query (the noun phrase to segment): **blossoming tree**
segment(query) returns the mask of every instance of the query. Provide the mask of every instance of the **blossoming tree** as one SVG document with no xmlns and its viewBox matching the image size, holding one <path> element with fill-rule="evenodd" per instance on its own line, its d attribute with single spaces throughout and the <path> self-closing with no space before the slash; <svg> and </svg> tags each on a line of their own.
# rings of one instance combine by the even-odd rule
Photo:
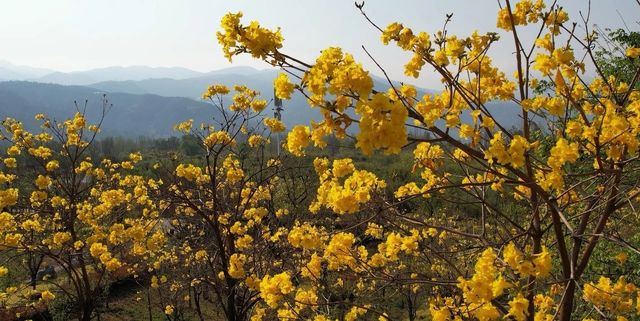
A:
<svg viewBox="0 0 640 321">
<path fill-rule="evenodd" d="M 636 69 L 630 82 L 603 75 L 593 54 L 598 34 L 589 27 L 589 15 L 584 16 L 580 30 L 557 2 L 500 0 L 496 22 L 500 33 L 450 35 L 445 28 L 430 34 L 393 21 L 383 28 L 367 17 L 363 4 L 355 4 L 384 44 L 394 44 L 413 55 L 405 66 L 405 75 L 416 78 L 430 69 L 442 78 L 443 91 L 418 97 L 416 88 L 408 84 L 397 86 L 389 80 L 387 88 L 374 88 L 371 75 L 348 53 L 337 47 L 325 48 L 313 63 L 287 55 L 280 30 L 272 31 L 255 22 L 243 25 L 241 13 L 228 13 L 222 20 L 218 39 L 227 58 L 247 53 L 285 71 L 274 82 L 277 96 L 287 100 L 295 90 L 306 97 L 310 106 L 320 109 L 324 119 L 309 126 L 299 125 L 290 130 L 286 144 L 288 151 L 301 157 L 310 144 L 323 149 L 327 135 L 346 138 L 353 129 L 357 147 L 366 155 L 414 150 L 414 169 L 421 177 L 398 188 L 389 199 L 373 197 L 386 184 L 372 173 L 356 169 L 348 159 L 331 161 L 319 158 L 314 162 L 321 183 L 310 211 L 328 210 L 346 224 L 332 226 L 329 231 L 314 225 L 312 218 L 290 231 L 289 244 L 301 250 L 300 264 L 283 275 L 265 276 L 259 290 L 269 311 L 254 309 L 255 321 L 270 312 L 282 319 L 310 317 L 317 321 L 326 320 L 335 315 L 331 308 L 347 309 L 345 321 L 367 315 L 391 319 L 363 289 L 396 288 L 408 285 L 423 286 L 430 295 L 424 302 L 434 320 L 465 319 L 494 320 L 505 317 L 521 320 L 569 320 L 577 317 L 630 317 L 636 314 L 633 304 L 639 302 L 635 287 L 619 274 L 616 280 L 593 274 L 590 269 L 594 253 L 602 243 L 616 243 L 622 250 L 638 252 L 625 238 L 634 232 L 625 225 L 626 218 L 635 217 L 638 193 L 638 135 L 640 131 L 640 93 L 636 90 L 640 72 Z M 496 67 L 490 57 L 493 43 L 510 41 L 516 68 L 513 77 Z M 451 204 L 465 204 L 473 211 L 463 216 L 444 207 L 431 215 L 401 206 L 409 202 L 427 202 L 436 198 Z M 517 130 L 505 129 L 487 103 L 507 100 L 523 121 Z M 315 293 L 338 287 L 353 287 L 354 298 L 342 301 Z M 538 37 L 527 44 L 520 35 L 524 29 L 533 29 Z M 291 277 L 313 293 L 290 290 Z M 625 59 L 639 58 L 640 48 L 629 47 Z M 408 127 L 428 135 L 409 135 Z M 334 283 L 318 281 L 330 274 Z M 274 291 L 274 280 L 284 287 Z M 466 267 L 469 260 L 476 260 L 475 266 Z M 374 61 L 385 75 L 382 62 Z"/>
<path fill-rule="evenodd" d="M 247 320 L 261 298 L 260 291 L 266 296 L 265 281 L 261 282 L 262 277 L 291 265 L 288 243 L 282 241 L 290 224 L 288 216 L 289 207 L 281 206 L 293 204 L 283 174 L 293 172 L 293 167 L 282 163 L 282 156 L 265 151 L 271 146 L 270 137 L 284 131 L 285 127 L 277 118 L 264 117 L 263 111 L 269 103 L 259 97 L 259 93 L 244 86 L 233 86 L 233 96 L 225 85 L 211 85 L 202 97 L 211 103 L 215 116 L 212 123 L 196 126 L 189 120 L 175 126 L 178 131 L 196 138 L 199 143 L 199 153 L 188 162 L 178 158 L 157 164 L 158 174 L 165 177 L 167 188 L 158 194 L 161 207 L 171 209 L 174 213 L 167 221 L 171 231 L 170 239 L 161 256 L 154 258 L 155 273 L 151 282 L 162 301 L 164 312 L 170 320 L 183 320 L 187 306 L 194 305 L 197 316 L 202 320 L 210 319 L 214 315 L 227 320 Z M 271 280 L 271 291 L 288 293 L 292 288 L 288 275 L 284 273 Z M 289 282 L 276 284 L 277 280 Z"/>
<path fill-rule="evenodd" d="M 0 180 L 3 186 L 0 190 L 0 245 L 10 259 L 28 258 L 32 284 L 35 290 L 36 273 L 44 260 L 56 271 L 63 273 L 64 277 L 42 281 L 51 286 L 40 294 L 41 300 L 49 303 L 60 293 L 75 303 L 73 313 L 81 320 L 91 320 L 102 306 L 101 298 L 110 281 L 138 273 L 145 268 L 138 263 L 141 257 L 152 254 L 159 245 L 153 242 L 163 235 L 156 227 L 159 213 L 155 204 L 148 196 L 148 192 L 158 188 L 159 182 L 134 174 L 134 168 L 141 159 L 139 152 L 131 154 L 129 159 L 117 162 L 106 159 L 96 162 L 87 156 L 101 124 L 88 124 L 83 112 L 77 112 L 72 119 L 57 122 L 41 114 L 35 117 L 42 122 L 42 132 L 32 133 L 25 130 L 21 122 L 9 118 L 3 121 L 0 138 L 9 145 L 2 157 L 4 167 L 0 173 Z M 21 293 L 29 300 L 34 298 L 29 291 L 23 293 L 20 284 L 3 289 L 3 298 Z M 6 274 L 7 269 L 3 266 L 1 272 Z"/>
</svg>

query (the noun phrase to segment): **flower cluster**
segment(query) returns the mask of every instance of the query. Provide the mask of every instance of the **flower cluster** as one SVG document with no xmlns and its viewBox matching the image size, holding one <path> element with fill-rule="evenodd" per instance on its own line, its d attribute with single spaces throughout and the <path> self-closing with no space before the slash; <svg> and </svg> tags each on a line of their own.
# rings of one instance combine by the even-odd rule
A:
<svg viewBox="0 0 640 321">
<path fill-rule="evenodd" d="M 283 38 L 279 30 L 275 32 L 260 26 L 258 22 L 253 21 L 247 26 L 241 24 L 240 20 L 244 14 L 239 13 L 229 13 L 224 16 L 221 21 L 221 26 L 224 32 L 217 32 L 216 35 L 219 43 L 223 44 L 223 50 L 225 57 L 231 61 L 232 57 L 240 52 L 249 52 L 254 57 L 264 59 L 277 54 L 277 50 L 282 47 Z"/>
<path fill-rule="evenodd" d="M 311 204 L 309 209 L 313 212 L 319 211 L 322 206 L 326 206 L 338 214 L 348 214 L 357 212 L 362 204 L 367 203 L 371 198 L 373 192 L 386 186 L 385 182 L 379 179 L 372 173 L 365 170 L 356 170 L 352 163 L 351 159 L 345 159 L 335 160 L 331 169 L 319 164 L 327 160 L 317 159 L 314 163 L 319 165 L 315 166 L 321 179 L 321 185 L 318 187 L 316 200 Z"/>
</svg>

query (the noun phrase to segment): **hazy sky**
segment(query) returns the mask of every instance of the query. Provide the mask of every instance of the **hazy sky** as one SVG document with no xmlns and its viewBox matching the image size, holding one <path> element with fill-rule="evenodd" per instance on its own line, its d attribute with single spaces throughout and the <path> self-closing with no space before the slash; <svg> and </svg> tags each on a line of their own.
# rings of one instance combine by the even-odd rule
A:
<svg viewBox="0 0 640 321">
<path fill-rule="evenodd" d="M 281 27 L 285 40 L 284 51 L 312 62 L 321 49 L 330 46 L 340 46 L 350 52 L 372 72 L 380 74 L 360 46 L 365 45 L 391 74 L 393 78 L 403 80 L 402 67 L 408 56 L 393 46 L 385 47 L 380 44 L 379 35 L 356 10 L 352 0 L 285 1 L 247 0 L 110 0 L 106 1 L 40 0 L 0 0 L 0 57 L 13 63 L 66 71 L 72 71 L 117 65 L 181 66 L 202 71 L 225 68 L 231 65 L 222 55 L 215 38 L 221 16 L 228 11 L 244 11 L 246 21 L 257 20 L 267 27 Z M 368 0 L 364 8 L 372 19 L 382 27 L 393 21 L 401 21 L 415 30 L 432 33 L 441 27 L 446 13 L 455 12 L 449 28 L 452 33 L 467 34 L 477 29 L 482 32 L 496 31 L 495 16 L 498 6 L 496 0 L 396 1 Z M 602 26 L 621 27 L 623 18 L 631 30 L 639 30 L 640 8 L 634 0 L 592 0 L 592 22 Z M 511 45 L 511 39 L 503 37 L 501 46 L 492 51 L 497 62 L 506 68 L 512 68 L 509 57 L 511 50 L 499 50 Z M 586 10 L 588 1 L 560 1 L 574 18 L 578 18 L 578 10 Z M 268 68 L 266 64 L 248 57 L 234 59 L 234 65 L 248 65 L 260 68 Z M 427 74 L 413 83 L 427 87 L 436 87 L 440 80 Z"/>
</svg>

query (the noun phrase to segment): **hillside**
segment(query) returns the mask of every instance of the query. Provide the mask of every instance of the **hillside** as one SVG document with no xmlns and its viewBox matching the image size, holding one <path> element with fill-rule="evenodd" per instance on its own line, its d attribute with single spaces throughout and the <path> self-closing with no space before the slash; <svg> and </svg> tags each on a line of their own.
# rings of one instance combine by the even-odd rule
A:
<svg viewBox="0 0 640 321">
<path fill-rule="evenodd" d="M 164 97 L 156 95 L 146 94 L 139 95 L 113 92 L 105 95 L 112 106 L 103 123 L 103 136 L 123 136 L 132 137 L 143 136 L 162 137 L 174 134 L 172 128 L 175 123 L 191 118 L 198 122 L 209 121 L 216 113 L 210 104 L 181 97 Z M 67 86 L 18 81 L 0 82 L 0 118 L 13 117 L 24 121 L 28 128 L 33 129 L 37 126 L 32 117 L 38 113 L 45 113 L 57 120 L 64 119 L 73 115 L 77 109 L 73 101 L 77 101 L 80 108 L 84 107 L 86 101 L 87 115 L 90 122 L 94 122 L 99 119 L 102 109 L 102 98 L 105 93 L 88 87 L 76 86 Z"/>
<path fill-rule="evenodd" d="M 243 84 L 262 93 L 263 98 L 269 100 L 273 98 L 273 79 L 277 76 L 278 70 L 265 70 L 261 71 L 250 68 L 241 69 L 233 68 L 232 69 L 213 72 L 203 76 L 185 79 L 172 79 L 168 78 L 133 81 L 112 81 L 93 84 L 87 86 L 106 92 L 122 92 L 134 94 L 151 94 L 172 97 L 184 97 L 199 100 L 202 94 L 210 84 L 224 84 L 230 87 L 236 84 Z M 291 100 L 284 102 L 284 110 L 282 116 L 283 121 L 289 126 L 302 123 L 308 123 L 311 119 L 320 119 L 320 112 L 316 109 L 309 108 L 305 97 L 298 93 L 294 93 Z"/>
<path fill-rule="evenodd" d="M 183 79 L 202 75 L 203 73 L 180 67 L 163 67 L 131 66 L 125 67 L 117 66 L 100 68 L 83 71 L 69 72 L 52 72 L 40 77 L 29 79 L 37 82 L 63 84 L 64 85 L 87 85 L 93 83 L 110 80 L 122 81 L 123 80 L 139 80 L 151 78 L 156 78 L 169 77 L 175 79 Z"/>
<path fill-rule="evenodd" d="M 0 60 L 0 81 L 13 80 L 25 80 L 29 79 L 42 77 L 53 72 L 52 70 L 41 68 L 36 68 L 28 66 L 19 65 L 13 64 L 11 62 L 1 59 Z"/>
</svg>

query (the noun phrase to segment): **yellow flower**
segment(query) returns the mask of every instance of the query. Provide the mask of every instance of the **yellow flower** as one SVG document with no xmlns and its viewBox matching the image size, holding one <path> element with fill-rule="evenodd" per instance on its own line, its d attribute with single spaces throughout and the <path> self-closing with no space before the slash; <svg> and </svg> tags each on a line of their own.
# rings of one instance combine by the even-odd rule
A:
<svg viewBox="0 0 640 321">
<path fill-rule="evenodd" d="M 9 168 L 16 168 L 17 164 L 17 162 L 15 158 L 5 158 L 3 161 L 6 167 Z"/>
<path fill-rule="evenodd" d="M 295 87 L 295 85 L 290 82 L 287 74 L 280 73 L 274 81 L 275 94 L 277 98 L 284 99 L 290 99 Z"/>
<path fill-rule="evenodd" d="M 202 175 L 202 169 L 193 165 L 189 164 L 181 164 L 176 167 L 176 176 L 181 177 L 193 182 L 194 181 L 198 180 Z"/>
<path fill-rule="evenodd" d="M 51 184 L 52 182 L 50 178 L 46 176 L 40 175 L 39 174 L 35 181 L 36 186 L 40 189 L 44 189 L 48 188 Z"/>
<path fill-rule="evenodd" d="M 378 239 L 382 238 L 383 232 L 382 226 L 379 225 L 372 222 L 369 222 L 365 231 L 365 235 L 367 235 Z"/>
<path fill-rule="evenodd" d="M 275 31 L 269 30 L 260 26 L 258 22 L 253 21 L 247 26 L 240 24 L 240 18 L 244 15 L 240 12 L 236 13 L 229 13 L 224 16 L 221 21 L 221 26 L 225 32 L 217 32 L 216 36 L 219 42 L 223 47 L 224 56 L 231 61 L 232 57 L 244 49 L 251 54 L 254 58 L 264 59 L 269 55 L 275 55 L 277 49 L 281 48 L 283 39 L 279 29 Z"/>
<path fill-rule="evenodd" d="M 481 254 L 476 262 L 473 276 L 468 280 L 461 277 L 458 280 L 458 286 L 463 292 L 463 296 L 466 302 L 485 305 L 488 310 L 478 311 L 478 313 L 483 313 L 488 314 L 498 313 L 496 308 L 492 306 L 491 301 L 494 297 L 494 294 L 500 294 L 500 289 L 505 287 L 503 280 L 496 278 L 497 274 L 497 269 L 495 266 L 496 255 L 492 248 L 486 248 Z"/>
<path fill-rule="evenodd" d="M 313 253 L 311 257 L 305 266 L 301 270 L 302 276 L 311 279 L 315 279 L 319 278 L 322 272 L 322 265 L 323 259 L 317 253 Z"/>
<path fill-rule="evenodd" d="M 18 189 L 16 188 L 11 188 L 4 190 L 0 190 L 0 209 L 2 209 L 16 204 L 18 199 Z"/>
<path fill-rule="evenodd" d="M 528 313 L 528 308 L 529 302 L 521 293 L 517 293 L 519 294 L 508 303 L 510 308 L 507 316 L 512 316 L 515 320 L 520 321 L 524 321 Z"/>
<path fill-rule="evenodd" d="M 514 270 L 517 270 L 520 264 L 523 259 L 523 257 L 520 251 L 518 250 L 513 242 L 511 242 L 504 248 L 503 253 L 503 258 L 506 263 Z"/>
<path fill-rule="evenodd" d="M 41 293 L 41 297 L 43 301 L 49 302 L 55 299 L 55 295 L 51 292 L 48 290 L 46 290 Z"/>
<path fill-rule="evenodd" d="M 245 235 L 236 240 L 235 243 L 236 247 L 238 250 L 242 250 L 246 249 L 250 247 L 253 241 L 253 238 L 249 235 Z"/>
<path fill-rule="evenodd" d="M 425 62 L 422 55 L 420 54 L 414 54 L 407 64 L 406 63 L 404 67 L 405 69 L 404 74 L 406 75 L 414 78 L 418 78 L 420 72 L 425 63 Z"/>
<path fill-rule="evenodd" d="M 432 321 L 448 321 L 450 318 L 450 312 L 447 307 L 438 308 L 437 306 L 432 303 L 429 307 L 429 311 L 431 316 Z"/>
<path fill-rule="evenodd" d="M 543 246 L 541 252 L 535 255 L 532 261 L 534 265 L 536 276 L 541 277 L 545 277 L 549 275 L 551 271 L 552 267 L 552 261 L 551 256 L 546 246 Z"/>
<path fill-rule="evenodd" d="M 233 140 L 227 131 L 216 131 L 211 133 L 203 140 L 204 145 L 210 148 L 217 144 L 233 144 Z"/>
<path fill-rule="evenodd" d="M 355 168 L 352 159 L 348 158 L 344 158 L 346 159 L 337 159 L 333 161 L 332 172 L 334 177 L 338 178 L 343 177 L 350 174 L 354 172 Z"/>
<path fill-rule="evenodd" d="M 540 71 L 544 76 L 547 76 L 551 74 L 551 71 L 557 68 L 557 64 L 555 60 L 550 56 L 542 53 L 538 53 L 535 58 L 533 69 Z"/>
<path fill-rule="evenodd" d="M 190 119 L 186 121 L 178 124 L 174 127 L 175 130 L 184 133 L 188 133 L 191 131 L 193 124 L 193 119 Z"/>
<path fill-rule="evenodd" d="M 433 61 L 438 65 L 442 66 L 446 66 L 449 64 L 449 60 L 444 50 L 440 50 L 436 51 L 433 57 Z"/>
<path fill-rule="evenodd" d="M 254 99 L 251 103 L 250 105 L 253 110 L 254 111 L 258 113 L 262 111 L 266 108 L 267 104 L 267 101 L 263 99 Z"/>
<path fill-rule="evenodd" d="M 84 242 L 83 242 L 79 240 L 77 241 L 75 241 L 73 245 L 75 250 L 79 250 L 84 246 Z"/>
<path fill-rule="evenodd" d="M 559 138 L 556 144 L 550 151 L 550 155 L 548 159 L 547 163 L 551 168 L 555 170 L 559 170 L 566 163 L 572 163 L 576 162 L 579 156 L 579 146 L 577 142 L 569 143 L 565 138 Z"/>
<path fill-rule="evenodd" d="M 111 258 L 111 259 L 103 263 L 108 271 L 112 272 L 118 270 L 121 266 L 122 268 L 122 263 L 116 258 Z"/>
<path fill-rule="evenodd" d="M 583 296 L 586 301 L 591 303 L 598 307 L 611 312 L 614 314 L 621 314 L 629 312 L 633 309 L 633 301 L 632 296 L 637 290 L 635 285 L 626 282 L 624 276 L 620 277 L 616 283 L 612 283 L 611 279 L 601 276 L 597 283 L 590 282 L 584 285 L 583 292 L 584 292 Z"/>
<path fill-rule="evenodd" d="M 288 272 L 282 272 L 282 273 L 272 276 L 267 275 L 261 280 L 260 285 L 260 296 L 264 299 L 266 304 L 271 308 L 275 308 L 278 306 L 278 302 L 281 300 L 284 295 L 291 293 L 294 289 L 294 287 L 291 281 L 290 276 Z"/>
<path fill-rule="evenodd" d="M 354 321 L 360 316 L 366 313 L 367 311 L 366 309 L 354 306 L 346 313 L 344 317 L 344 321 Z"/>
<path fill-rule="evenodd" d="M 240 181 L 244 176 L 244 172 L 239 161 L 232 156 L 234 155 L 228 155 L 223 162 L 223 167 L 226 171 L 226 176 L 228 184 L 234 184 Z"/>
<path fill-rule="evenodd" d="M 632 47 L 633 48 L 628 48 L 625 53 L 626 56 L 630 58 L 636 58 L 640 56 L 640 48 Z"/>
<path fill-rule="evenodd" d="M 288 240 L 290 244 L 294 247 L 298 248 L 311 249 L 320 249 L 323 245 L 323 236 L 319 229 L 306 222 L 302 225 L 297 225 L 292 228 L 288 235 Z"/>
<path fill-rule="evenodd" d="M 330 270 L 337 270 L 343 267 L 348 266 L 354 270 L 357 269 L 356 260 L 351 252 L 356 239 L 353 234 L 341 232 L 334 235 L 332 237 L 324 251 L 323 258 L 327 260 L 328 264 L 327 268 Z"/>
<path fill-rule="evenodd" d="M 310 205 L 310 210 L 315 213 L 323 206 L 330 208 L 335 212 L 339 214 L 353 213 L 359 210 L 361 204 L 364 204 L 370 200 L 372 192 L 385 187 L 386 183 L 382 180 L 378 179 L 374 174 L 364 170 L 354 170 L 353 166 L 350 159 L 334 160 L 334 166 L 336 166 L 332 171 L 335 176 L 331 179 L 330 173 L 326 171 L 326 164 L 328 164 L 328 160 L 322 159 L 315 159 L 314 166 L 318 172 L 323 180 L 318 188 L 317 193 L 316 201 Z M 343 183 L 339 183 L 340 176 L 352 174 L 345 178 Z"/>
<path fill-rule="evenodd" d="M 0 212 L 0 231 L 4 232 L 12 229 L 15 227 L 16 223 L 14 218 L 13 215 L 7 212 Z"/>
<path fill-rule="evenodd" d="M 525 158 L 525 154 L 529 149 L 531 145 L 525 138 L 519 135 L 515 135 L 512 139 L 509 146 L 508 153 L 509 153 L 510 163 L 513 167 L 518 168 L 524 166 Z"/>
<path fill-rule="evenodd" d="M 365 154 L 369 155 L 376 149 L 382 149 L 385 154 L 395 154 L 399 153 L 401 148 L 407 143 L 407 135 L 405 123 L 408 116 L 408 112 L 405 106 L 399 101 L 391 101 L 388 96 L 383 93 L 377 93 L 370 99 L 365 101 L 360 99 L 356 106 L 356 113 L 361 115 L 359 127 L 360 131 L 357 135 L 357 140 L 356 147 L 360 148 Z"/>
<path fill-rule="evenodd" d="M 257 307 L 253 309 L 253 313 L 250 319 L 250 321 L 263 321 L 263 318 L 266 314 L 266 308 L 263 308 Z"/>
<path fill-rule="evenodd" d="M 53 239 L 53 244 L 58 248 L 64 243 L 71 239 L 71 234 L 68 232 L 58 232 L 54 234 Z"/>
<path fill-rule="evenodd" d="M 275 213 L 276 217 L 280 218 L 288 215 L 289 214 L 289 210 L 284 208 L 280 208 L 282 209 L 278 209 Z"/>
<path fill-rule="evenodd" d="M 239 279 L 244 277 L 245 276 L 244 265 L 247 260 L 247 256 L 244 254 L 233 253 L 229 259 L 229 268 L 228 272 L 231 277 L 234 278 Z"/>
<path fill-rule="evenodd" d="M 277 132 L 281 132 L 285 131 L 286 128 L 284 124 L 279 120 L 275 118 L 272 118 L 268 117 L 263 120 L 263 122 L 271 131 L 275 133 Z"/>
<path fill-rule="evenodd" d="M 52 154 L 52 150 L 48 148 L 43 146 L 40 146 L 36 148 L 29 148 L 28 151 L 30 155 L 40 158 L 45 159 L 49 158 Z"/>
<path fill-rule="evenodd" d="M 7 150 L 7 154 L 11 156 L 16 156 L 20 154 L 21 152 L 20 148 L 18 146 L 12 145 Z"/>
<path fill-rule="evenodd" d="M 342 49 L 337 47 L 331 47 L 323 50 L 312 68 L 306 72 L 303 78 L 303 82 L 311 94 L 309 102 L 312 106 L 324 106 L 325 97 L 327 93 L 337 96 L 336 111 L 341 112 L 350 104 L 351 100 L 348 96 L 355 94 L 363 98 L 368 97 L 372 90 L 373 86 L 373 81 L 368 72 L 362 68 L 361 64 L 356 63 L 352 55 L 343 53 Z"/>
<path fill-rule="evenodd" d="M 207 91 L 203 93 L 202 98 L 203 99 L 208 99 L 216 95 L 225 95 L 229 93 L 229 89 L 227 86 L 220 84 L 215 84 L 208 87 Z"/>
<path fill-rule="evenodd" d="M 50 172 L 53 171 L 54 171 L 59 168 L 59 162 L 55 160 L 50 160 L 46 165 L 46 170 Z"/>
<path fill-rule="evenodd" d="M 101 243 L 97 242 L 95 243 L 93 243 L 90 247 L 90 252 L 93 257 L 99 257 L 103 254 L 108 252 L 108 250 L 106 246 Z"/>
<path fill-rule="evenodd" d="M 397 22 L 395 22 L 388 25 L 383 32 L 381 36 L 381 40 L 386 46 L 392 39 L 396 39 L 399 37 L 400 33 L 404 28 L 402 24 Z"/>
<path fill-rule="evenodd" d="M 316 292 L 313 288 L 307 290 L 299 289 L 296 293 L 295 298 L 296 304 L 301 306 L 305 305 L 310 306 L 316 305 L 318 298 Z"/>
<path fill-rule="evenodd" d="M 174 312 L 174 307 L 171 305 L 167 305 L 164 309 L 164 313 L 167 315 L 172 315 Z"/>
<path fill-rule="evenodd" d="M 627 261 L 628 257 L 628 255 L 624 252 L 620 252 L 614 257 L 617 262 L 621 265 L 622 265 Z"/>
<path fill-rule="evenodd" d="M 264 137 L 263 137 L 260 135 L 251 135 L 247 140 L 248 143 L 250 147 L 255 147 L 264 143 L 265 141 Z"/>
<path fill-rule="evenodd" d="M 492 163 L 495 158 L 499 164 L 508 164 L 510 161 L 510 155 L 507 149 L 504 141 L 502 137 L 502 132 L 498 130 L 494 135 L 490 142 L 490 146 L 485 150 L 484 155 L 485 159 Z"/>
<path fill-rule="evenodd" d="M 297 125 L 288 133 L 287 140 L 287 150 L 291 153 L 296 156 L 304 156 L 304 149 L 309 145 L 310 139 L 310 131 L 308 126 Z"/>
</svg>

